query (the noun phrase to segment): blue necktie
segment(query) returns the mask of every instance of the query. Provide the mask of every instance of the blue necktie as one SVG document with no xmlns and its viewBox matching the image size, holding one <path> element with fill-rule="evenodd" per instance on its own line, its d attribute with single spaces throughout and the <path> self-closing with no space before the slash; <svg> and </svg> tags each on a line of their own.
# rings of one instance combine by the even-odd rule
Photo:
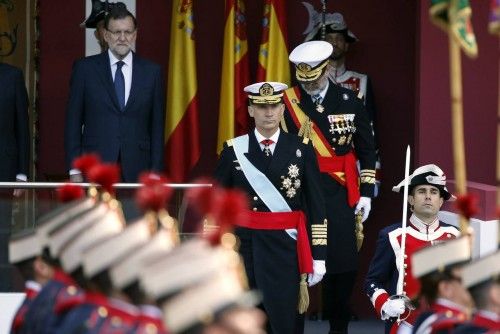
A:
<svg viewBox="0 0 500 334">
<path fill-rule="evenodd" d="M 115 77 L 114 84 L 115 90 L 119 104 L 121 110 L 123 111 L 125 104 L 125 87 L 124 76 L 122 70 L 122 68 L 125 63 L 123 61 L 119 61 L 115 64 L 117 64 L 117 68 L 115 73 Z"/>
</svg>

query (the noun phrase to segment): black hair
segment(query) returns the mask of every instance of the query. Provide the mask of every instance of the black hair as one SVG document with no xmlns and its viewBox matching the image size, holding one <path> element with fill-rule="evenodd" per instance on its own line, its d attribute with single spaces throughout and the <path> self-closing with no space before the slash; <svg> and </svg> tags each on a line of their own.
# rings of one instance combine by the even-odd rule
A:
<svg viewBox="0 0 500 334">
<path fill-rule="evenodd" d="M 124 19 L 127 17 L 131 17 L 133 21 L 135 30 L 137 27 L 137 21 L 135 17 L 127 8 L 125 4 L 121 2 L 117 2 L 114 7 L 111 8 L 107 16 L 106 14 L 105 23 L 105 27 L 107 30 L 109 26 L 109 22 L 112 18 L 114 20 Z"/>
<path fill-rule="evenodd" d="M 33 257 L 14 264 L 20 272 L 24 280 L 33 280 L 35 279 L 35 275 L 34 264 L 36 257 Z"/>
</svg>

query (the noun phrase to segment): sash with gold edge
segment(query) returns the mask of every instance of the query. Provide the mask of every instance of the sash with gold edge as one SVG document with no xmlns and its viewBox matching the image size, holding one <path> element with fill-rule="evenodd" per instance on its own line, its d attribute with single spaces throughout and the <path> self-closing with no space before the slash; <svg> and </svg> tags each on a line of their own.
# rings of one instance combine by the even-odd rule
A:
<svg viewBox="0 0 500 334">
<path fill-rule="evenodd" d="M 306 144 L 311 139 L 315 150 L 320 171 L 328 174 L 342 185 L 346 187 L 348 195 L 348 204 L 352 207 L 358 202 L 360 197 L 359 184 L 359 176 L 356 164 L 356 157 L 353 150 L 342 156 L 336 155 L 334 151 L 315 123 L 308 117 L 300 107 L 298 101 L 300 101 L 300 91 L 298 87 L 292 87 L 284 91 L 284 101 L 292 119 L 299 131 L 299 136 L 303 137 Z"/>
</svg>

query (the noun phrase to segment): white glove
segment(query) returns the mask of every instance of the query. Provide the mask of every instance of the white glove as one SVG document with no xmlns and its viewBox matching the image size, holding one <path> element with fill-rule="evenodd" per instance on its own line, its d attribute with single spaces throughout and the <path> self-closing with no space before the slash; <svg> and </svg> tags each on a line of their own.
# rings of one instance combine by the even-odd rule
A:
<svg viewBox="0 0 500 334">
<path fill-rule="evenodd" d="M 381 311 L 382 309 L 382 320 L 385 320 L 393 317 L 397 317 L 404 313 L 405 311 L 405 303 L 403 299 L 388 299 L 382 306 Z"/>
<path fill-rule="evenodd" d="M 371 208 L 371 198 L 367 197 L 360 197 L 359 202 L 358 202 L 355 210 L 355 214 L 358 214 L 362 209 L 363 211 L 362 222 L 363 222 L 368 218 Z"/>
<path fill-rule="evenodd" d="M 326 272 L 325 260 L 313 260 L 313 274 L 309 274 L 308 277 L 308 284 L 310 287 L 315 285 L 321 281 Z"/>
</svg>

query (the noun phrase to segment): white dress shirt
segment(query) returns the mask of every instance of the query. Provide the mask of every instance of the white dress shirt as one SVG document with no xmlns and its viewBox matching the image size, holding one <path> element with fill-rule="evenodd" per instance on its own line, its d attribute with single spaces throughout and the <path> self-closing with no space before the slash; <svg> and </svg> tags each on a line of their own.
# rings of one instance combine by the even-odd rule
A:
<svg viewBox="0 0 500 334">
<path fill-rule="evenodd" d="M 125 106 L 130 94 L 132 77 L 133 61 L 133 57 L 132 52 L 129 52 L 122 61 L 125 63 L 122 67 L 122 72 L 124 76 L 125 88 Z M 117 62 L 120 61 L 109 49 L 108 53 L 110 61 L 113 83 L 114 81 L 115 75 L 117 68 Z"/>
<path fill-rule="evenodd" d="M 268 146 L 272 154 L 274 154 L 274 151 L 280 134 L 280 130 L 278 127 L 278 129 L 272 136 L 268 138 L 259 133 L 257 129 L 254 130 L 255 135 L 257 140 L 258 141 L 262 151 L 263 149 L 264 151 L 264 144 L 261 143 L 263 140 L 268 139 L 272 140 L 274 142 Z"/>
</svg>

